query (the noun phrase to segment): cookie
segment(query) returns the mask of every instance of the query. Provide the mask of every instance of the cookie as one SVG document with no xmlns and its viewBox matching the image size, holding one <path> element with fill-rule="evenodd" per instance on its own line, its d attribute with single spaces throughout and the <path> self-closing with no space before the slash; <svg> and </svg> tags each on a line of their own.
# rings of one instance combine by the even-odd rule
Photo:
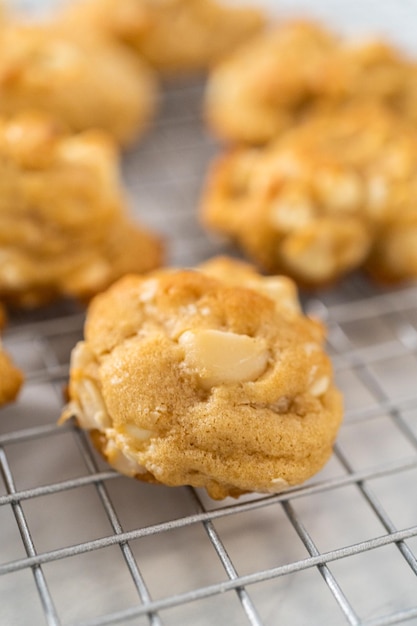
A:
<svg viewBox="0 0 417 626">
<path fill-rule="evenodd" d="M 87 299 L 127 272 L 141 272 L 156 268 L 161 262 L 162 249 L 160 240 L 130 218 L 119 179 L 117 147 L 108 136 L 95 130 L 72 135 L 48 117 L 37 113 L 26 113 L 7 119 L 0 119 L 0 155 L 2 166 L 0 177 L 0 299 L 18 306 L 33 307 L 60 297 Z"/>
<path fill-rule="evenodd" d="M 123 42 L 142 56 L 159 72 L 165 74 L 190 73 L 203 71 L 226 54 L 261 30 L 264 25 L 265 19 L 261 12 L 253 8 L 245 7 L 229 7 L 213 0 L 136 0 L 88 0 L 69 5 L 62 18 L 64 22 L 81 27 L 106 33 L 116 40 Z"/>
<path fill-rule="evenodd" d="M 411 173 L 408 182 L 398 185 L 396 196 L 393 205 L 393 209 L 388 219 L 384 221 L 378 229 L 370 254 L 366 261 L 364 269 L 376 282 L 393 286 L 406 281 L 415 281 L 417 277 L 417 215 L 416 204 L 411 202 L 416 193 L 415 172 Z M 410 185 L 410 192 L 403 187 Z M 401 197 L 400 193 L 404 192 L 405 198 Z M 395 208 L 399 208 L 398 213 L 395 213 Z"/>
<path fill-rule="evenodd" d="M 4 350 L 0 338 L 0 406 L 15 400 L 23 381 L 23 374 L 13 363 L 10 357 Z M 0 304 L 0 328 L 2 328 L 6 320 L 4 310 Z"/>
<path fill-rule="evenodd" d="M 270 140 L 296 123 L 315 106 L 337 107 L 341 104 L 367 100 L 383 102 L 394 110 L 417 121 L 416 64 L 384 41 L 375 39 L 360 42 L 344 40 L 317 23 L 306 21 L 294 21 L 279 25 L 254 39 L 214 67 L 209 77 L 205 101 L 205 116 L 209 125 L 217 135 L 228 141 L 261 144 Z"/>
<path fill-rule="evenodd" d="M 120 472 L 145 481 L 173 486 L 188 485 L 206 488 L 211 497 L 219 499 L 252 491 L 274 493 L 300 483 L 318 471 L 329 458 L 342 415 L 341 396 L 333 384 L 331 364 L 323 349 L 324 329 L 320 323 L 304 316 L 300 310 L 294 283 L 286 277 L 265 278 L 244 263 L 219 257 L 191 270 L 163 269 L 142 277 L 135 275 L 125 277 L 92 301 L 87 315 L 84 341 L 79 342 L 72 352 L 69 388 L 69 401 L 60 421 L 75 417 L 79 426 L 90 431 L 94 443 L 110 464 Z"/>
<path fill-rule="evenodd" d="M 212 167 L 202 198 L 201 218 L 206 227 L 231 239 L 252 259 L 267 271 L 291 275 L 301 286 L 322 287 L 339 279 L 347 273 L 364 265 L 375 277 L 399 281 L 417 276 L 417 183 L 417 134 L 413 127 L 382 107 L 370 105 L 353 105 L 331 112 L 316 112 L 296 128 L 283 134 L 265 147 L 238 148 L 219 158 Z"/>
<path fill-rule="evenodd" d="M 129 144 L 146 129 L 153 115 L 156 104 L 157 87 L 153 73 L 145 64 L 122 47 L 101 38 L 78 31 L 60 28 L 53 24 L 23 24 L 12 22 L 0 29 L 0 45 L 2 52 L 0 60 L 0 115 L 12 115 L 33 108 L 50 114 L 63 121 L 73 131 L 95 128 L 107 131 L 122 145 Z"/>
</svg>

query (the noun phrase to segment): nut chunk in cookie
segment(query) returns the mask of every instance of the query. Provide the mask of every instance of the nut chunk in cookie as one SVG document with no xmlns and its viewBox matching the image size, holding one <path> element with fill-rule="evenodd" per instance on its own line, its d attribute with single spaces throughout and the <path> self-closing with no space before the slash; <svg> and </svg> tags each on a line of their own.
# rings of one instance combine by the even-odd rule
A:
<svg viewBox="0 0 417 626">
<path fill-rule="evenodd" d="M 0 115 L 11 115 L 32 108 L 50 114 L 61 120 L 73 131 L 82 131 L 93 127 L 110 133 L 122 145 L 130 144 L 146 129 L 156 107 L 157 87 L 153 73 L 145 63 L 120 46 L 102 38 L 84 33 L 79 29 L 65 29 L 56 24 L 26 24 L 12 22 L 0 29 Z"/>
<path fill-rule="evenodd" d="M 0 298 L 15 305 L 31 307 L 61 297 L 88 299 L 126 273 L 147 271 L 161 264 L 161 246 L 158 238 L 133 222 L 126 211 L 124 194 L 119 180 L 117 148 L 109 137 L 97 131 L 69 134 L 49 118 L 36 113 L 27 113 L 8 119 L 0 119 L 0 156 L 2 164 L 0 175 Z"/>
<path fill-rule="evenodd" d="M 134 275 L 125 277 L 92 301 L 87 316 L 84 341 L 79 342 L 72 352 L 68 402 L 60 421 L 75 417 L 79 426 L 90 431 L 94 443 L 110 464 L 122 473 L 145 481 L 173 486 L 188 485 L 206 488 L 212 498 L 236 497 L 245 492 L 275 493 L 302 482 L 318 471 L 329 458 L 342 416 L 341 395 L 334 386 L 330 361 L 323 349 L 324 329 L 321 324 L 306 317 L 300 312 L 294 283 L 286 277 L 262 277 L 251 266 L 219 256 L 192 270 L 160 270 L 141 277 Z"/>
<path fill-rule="evenodd" d="M 102 32 L 114 40 L 125 43 L 142 57 L 159 72 L 164 74 L 201 72 L 260 31 L 266 22 L 262 12 L 252 7 L 232 7 L 214 0 L 80 0 L 76 2 L 69 2 L 62 18 L 63 22 L 84 29 Z"/>
<path fill-rule="evenodd" d="M 23 373 L 14 365 L 9 356 L 4 350 L 0 338 L 0 406 L 12 401 L 15 399 L 19 391 L 23 381 Z M 0 304 L 0 328 L 5 324 L 5 315 L 3 309 Z"/>
<path fill-rule="evenodd" d="M 209 176 L 202 200 L 201 219 L 207 227 L 237 243 L 248 256 L 269 272 L 288 274 L 302 286 L 321 287 L 333 282 L 359 267 L 364 267 L 376 277 L 386 280 L 398 281 L 417 277 L 417 135 L 410 124 L 378 104 L 354 104 L 336 111 L 311 114 L 304 122 L 264 147 L 235 149 L 216 161 Z"/>
</svg>

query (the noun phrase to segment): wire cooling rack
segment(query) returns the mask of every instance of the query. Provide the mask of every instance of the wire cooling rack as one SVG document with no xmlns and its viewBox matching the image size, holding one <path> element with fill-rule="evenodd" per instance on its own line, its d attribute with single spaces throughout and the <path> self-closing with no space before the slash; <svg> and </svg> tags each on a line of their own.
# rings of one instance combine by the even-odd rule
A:
<svg viewBox="0 0 417 626">
<path fill-rule="evenodd" d="M 169 626 L 245 626 L 312 626 L 417 624 L 417 284 L 387 292 L 370 284 L 358 274 L 336 287 L 313 297 L 301 294 L 305 309 L 325 320 L 329 329 L 328 347 L 346 404 L 345 418 L 332 458 L 321 473 L 302 486 L 276 496 L 253 495 L 214 503 L 202 490 L 147 485 L 114 473 L 94 451 L 87 436 L 72 424 L 55 425 L 62 407 L 70 350 L 82 335 L 84 311 L 71 302 L 30 314 L 13 314 L 3 340 L 27 378 L 18 402 L 0 410 L 0 625 L 5 626 L 100 626 L 106 624 Z M 157 123 L 141 144 L 124 158 L 123 171 L 132 207 L 146 223 L 166 236 L 169 264 L 191 265 L 225 249 L 221 244 L 210 240 L 198 224 L 195 212 L 206 168 L 218 148 L 204 130 L 200 117 L 202 87 L 200 83 L 166 86 Z"/>
</svg>

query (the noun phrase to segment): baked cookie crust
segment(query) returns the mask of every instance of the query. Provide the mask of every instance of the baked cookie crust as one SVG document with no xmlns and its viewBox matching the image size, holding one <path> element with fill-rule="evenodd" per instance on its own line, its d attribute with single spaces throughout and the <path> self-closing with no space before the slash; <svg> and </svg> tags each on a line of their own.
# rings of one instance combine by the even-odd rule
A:
<svg viewBox="0 0 417 626">
<path fill-rule="evenodd" d="M 318 471 L 328 459 L 342 418 L 341 396 L 333 384 L 332 367 L 323 347 L 325 331 L 321 323 L 305 317 L 300 311 L 294 283 L 285 277 L 262 278 L 250 265 L 220 256 L 192 270 L 162 269 L 143 277 L 133 275 L 125 277 L 91 302 L 85 326 L 85 339 L 74 348 L 71 359 L 69 401 L 60 421 L 75 417 L 79 427 L 89 430 L 95 444 L 110 464 L 119 471 L 142 480 L 171 486 L 188 485 L 206 488 L 211 497 L 218 499 L 253 491 L 275 493 L 302 482 Z"/>
<path fill-rule="evenodd" d="M 331 111 L 326 109 L 314 112 L 299 126 L 283 134 L 265 147 L 234 149 L 215 162 L 209 175 L 202 199 L 201 218 L 206 227 L 231 239 L 252 259 L 269 272 L 289 274 L 302 286 L 322 287 L 332 283 L 359 267 L 365 267 L 377 280 L 397 282 L 417 277 L 417 135 L 411 125 L 383 107 L 376 104 L 354 104 Z"/>
<path fill-rule="evenodd" d="M 131 219 L 126 208 L 126 202 L 119 179 L 119 153 L 111 138 L 94 130 L 72 135 L 53 120 L 38 113 L 27 113 L 7 119 L 0 119 L 0 156 L 2 163 L 0 178 L 0 299 L 16 306 L 33 307 L 60 297 L 71 297 L 84 300 L 105 288 L 125 273 L 149 271 L 162 263 L 162 247 L 159 239 Z"/>
</svg>

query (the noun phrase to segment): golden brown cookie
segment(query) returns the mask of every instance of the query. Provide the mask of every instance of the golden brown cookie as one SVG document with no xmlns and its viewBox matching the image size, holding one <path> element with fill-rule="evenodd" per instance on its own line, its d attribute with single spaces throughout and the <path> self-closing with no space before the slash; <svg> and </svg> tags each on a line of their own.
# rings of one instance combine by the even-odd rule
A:
<svg viewBox="0 0 417 626">
<path fill-rule="evenodd" d="M 269 272 L 290 274 L 301 285 L 322 286 L 365 264 L 375 277 L 393 280 L 401 280 L 417 276 L 417 130 L 378 105 L 353 105 L 330 113 L 315 112 L 297 128 L 284 134 L 263 148 L 239 148 L 220 158 L 213 166 L 202 200 L 202 219 L 208 228 L 223 234 L 238 243 L 247 255 Z"/>
<path fill-rule="evenodd" d="M 164 74 L 197 72 L 202 71 L 262 29 L 265 19 L 261 12 L 253 8 L 241 8 L 224 6 L 215 0 L 85 0 L 74 4 L 70 4 L 63 18 L 64 22 L 109 34 L 112 38 L 125 43 L 138 52 L 156 69 Z"/>
<path fill-rule="evenodd" d="M 35 306 L 57 297 L 89 298 L 127 272 L 140 272 L 155 268 L 161 263 L 161 245 L 159 239 L 137 224 L 128 216 L 118 174 L 118 152 L 110 137 L 97 131 L 88 131 L 78 134 L 69 134 L 48 117 L 29 112 L 6 120 L 0 118 L 0 156 L 2 164 L 0 175 L 0 299 L 22 306 Z"/>
<path fill-rule="evenodd" d="M 67 124 L 74 132 L 96 127 L 110 133 L 123 145 L 132 142 L 147 126 L 156 106 L 156 83 L 152 72 L 147 66 L 123 47 L 104 39 L 75 30 L 63 29 L 54 24 L 23 24 L 11 22 L 0 29 L 0 115 L 11 115 L 31 108 L 50 113 Z"/>
<path fill-rule="evenodd" d="M 3 349 L 0 338 L 0 406 L 12 401 L 15 399 L 19 391 L 23 381 L 23 376 L 21 371 L 14 365 L 9 356 Z M 6 319 L 4 310 L 0 303 L 0 329 L 4 326 Z"/>
<path fill-rule="evenodd" d="M 264 143 L 291 126 L 317 105 L 331 107 L 360 100 L 378 100 L 416 121 L 417 115 L 416 64 L 410 61 L 396 49 L 380 40 L 372 40 L 361 42 L 343 40 L 324 27 L 309 21 L 295 21 L 282 24 L 257 37 L 221 62 L 212 70 L 207 87 L 205 108 L 208 123 L 219 136 L 227 140 L 256 144 Z"/>
<path fill-rule="evenodd" d="M 371 252 L 365 263 L 365 269 L 372 278 L 381 283 L 396 284 L 405 281 L 415 281 L 417 277 L 417 210 L 415 200 L 417 195 L 416 174 L 416 165 L 414 171 L 410 171 L 408 181 L 402 179 L 390 195 L 394 198 L 389 216 L 379 226 L 371 248 Z M 378 193 L 385 193 L 383 181 L 375 184 L 379 187 Z"/>
<path fill-rule="evenodd" d="M 62 422 L 74 415 L 79 426 L 90 431 L 95 444 L 111 465 L 121 472 L 145 481 L 175 486 L 188 485 L 204 487 L 215 500 L 252 491 L 274 493 L 304 481 L 318 471 L 328 459 L 341 421 L 341 396 L 334 386 L 330 361 L 323 350 L 324 327 L 301 314 L 293 281 L 283 277 L 264 278 L 250 266 L 225 258 L 216 258 L 193 270 L 160 270 L 143 277 L 132 275 L 122 279 L 92 301 L 87 316 L 84 339 L 72 352 L 69 389 L 70 402 L 63 412 Z"/>
</svg>

